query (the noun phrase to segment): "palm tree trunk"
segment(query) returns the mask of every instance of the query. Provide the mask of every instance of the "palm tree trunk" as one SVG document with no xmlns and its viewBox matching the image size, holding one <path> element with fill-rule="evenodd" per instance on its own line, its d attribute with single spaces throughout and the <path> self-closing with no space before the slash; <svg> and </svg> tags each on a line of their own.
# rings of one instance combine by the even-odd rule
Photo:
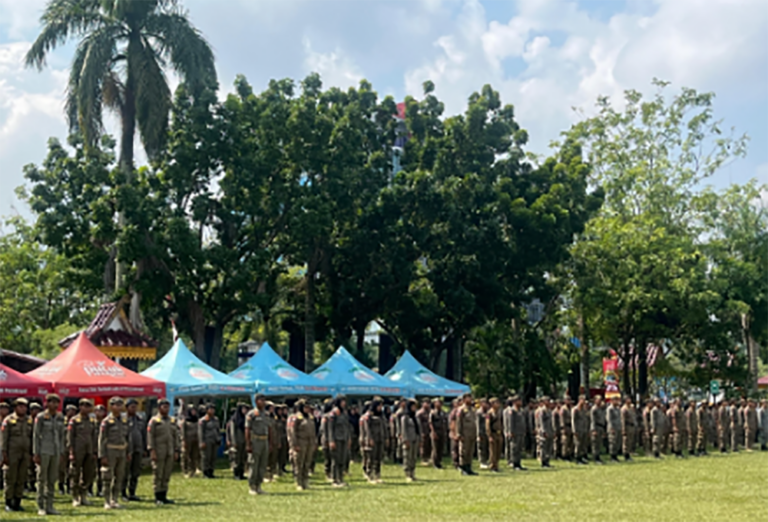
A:
<svg viewBox="0 0 768 522">
<path fill-rule="evenodd" d="M 307 279 L 305 299 L 305 319 L 304 323 L 305 345 L 306 354 L 305 359 L 305 365 L 304 372 L 311 372 L 314 368 L 314 355 L 315 333 L 316 312 L 315 307 L 315 277 L 314 270 L 310 271 L 308 268 L 307 275 Z"/>
<path fill-rule="evenodd" d="M 121 134 L 119 167 L 123 175 L 123 180 L 126 185 L 130 185 L 133 181 L 134 155 L 134 142 L 136 123 L 136 117 L 135 94 L 133 88 L 133 75 L 129 67 L 126 83 L 124 103 L 121 114 Z M 125 283 L 126 263 L 120 259 L 118 254 L 115 270 L 115 292 L 119 292 Z M 118 214 L 118 231 L 123 229 L 126 225 L 125 211 L 121 209 Z"/>
</svg>

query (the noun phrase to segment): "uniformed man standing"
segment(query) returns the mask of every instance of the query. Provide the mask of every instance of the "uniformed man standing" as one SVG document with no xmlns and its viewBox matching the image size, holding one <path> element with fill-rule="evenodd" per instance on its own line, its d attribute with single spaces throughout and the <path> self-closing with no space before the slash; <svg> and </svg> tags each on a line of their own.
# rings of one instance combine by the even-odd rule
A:
<svg viewBox="0 0 768 522">
<path fill-rule="evenodd" d="M 23 511 L 21 504 L 24 486 L 27 476 L 31 454 L 33 422 L 27 415 L 28 401 L 23 398 L 17 398 L 14 402 L 14 412 L 5 418 L 2 425 L 2 445 L 3 464 L 5 475 L 5 488 L 6 511 L 13 512 Z"/>
<path fill-rule="evenodd" d="M 760 439 L 761 451 L 765 451 L 768 450 L 768 400 L 764 399 L 761 402 L 761 407 L 758 412 L 758 421 L 760 432 Z"/>
<path fill-rule="evenodd" d="M 552 445 L 552 440 L 554 429 L 551 417 L 550 401 L 548 397 L 543 397 L 536 412 L 535 420 L 535 424 L 537 439 L 537 452 L 541 466 L 547 468 L 551 467 L 549 462 L 551 457 Z"/>
<path fill-rule="evenodd" d="M 739 406 L 736 401 L 732 400 L 729 410 L 730 429 L 731 439 L 731 450 L 738 453 L 740 444 L 743 442 L 743 428 L 741 412 L 739 410 Z"/>
<path fill-rule="evenodd" d="M 636 415 L 631 398 L 626 397 L 625 402 L 621 409 L 621 421 L 622 443 L 622 448 L 625 461 L 631 461 L 631 454 L 634 453 L 634 445 L 636 438 Z"/>
<path fill-rule="evenodd" d="M 651 420 L 650 420 L 653 407 L 652 401 L 648 400 L 645 405 L 642 411 L 643 444 L 644 451 L 646 456 L 650 455 L 652 451 Z"/>
<path fill-rule="evenodd" d="M 576 407 L 571 411 L 572 423 L 572 428 L 575 445 L 574 450 L 577 464 L 588 464 L 589 441 L 590 435 L 590 413 L 587 408 L 586 397 L 581 394 Z"/>
<path fill-rule="evenodd" d="M 730 443 L 730 412 L 729 407 L 726 401 L 722 401 L 716 410 L 716 414 L 718 438 L 718 445 L 721 453 L 726 453 Z"/>
<path fill-rule="evenodd" d="M 137 411 L 138 407 L 138 400 L 131 398 L 126 401 L 126 419 L 128 423 L 129 437 L 131 444 L 132 452 L 126 465 L 126 469 L 121 491 L 123 501 L 140 501 L 140 497 L 136 496 L 136 491 L 138 484 L 138 480 L 141 474 L 146 445 L 146 429 L 142 420 Z"/>
<path fill-rule="evenodd" d="M 167 497 L 174 461 L 178 459 L 179 449 L 179 433 L 175 418 L 170 416 L 170 400 L 163 398 L 158 401 L 158 413 L 149 422 L 147 428 L 147 445 L 152 463 L 153 473 L 153 487 L 156 505 L 171 504 L 175 503 Z"/>
<path fill-rule="evenodd" d="M 363 428 L 362 439 L 361 441 L 368 455 L 368 473 L 370 482 L 378 484 L 382 483 L 381 474 L 381 466 L 383 458 L 385 442 L 388 436 L 387 423 L 382 411 L 382 399 L 377 397 L 372 402 L 368 416 Z"/>
<path fill-rule="evenodd" d="M 60 464 L 58 472 L 59 492 L 63 494 L 71 492 L 71 483 L 70 470 L 67 462 L 67 458 L 66 454 L 62 454 L 61 457 Z M 64 423 L 66 427 L 69 422 L 78 412 L 78 407 L 73 404 L 68 404 L 64 409 Z M 99 489 L 101 486 L 99 483 Z"/>
<path fill-rule="evenodd" d="M 309 480 L 310 460 L 313 456 L 316 442 L 315 425 L 310 408 L 302 398 L 294 406 L 296 412 L 287 419 L 287 435 L 295 481 L 298 490 L 305 490 L 309 488 Z"/>
<path fill-rule="evenodd" d="M 553 455 L 557 459 L 562 458 L 561 436 L 562 432 L 560 413 L 560 408 L 561 404 L 557 401 L 552 400 L 551 403 L 550 410 L 552 422 L 552 452 L 550 455 L 550 459 Z"/>
<path fill-rule="evenodd" d="M 477 434 L 477 416 L 472 404 L 472 395 L 468 393 L 463 396 L 461 407 L 458 410 L 456 416 L 456 439 L 458 444 L 459 466 L 463 475 L 478 475 L 472 469 L 472 464 Z"/>
<path fill-rule="evenodd" d="M 238 480 L 245 480 L 245 468 L 247 460 L 245 433 L 245 420 L 248 408 L 245 403 L 238 403 L 234 416 L 227 424 L 227 442 L 232 460 L 232 464 L 234 477 Z"/>
<path fill-rule="evenodd" d="M 610 402 L 606 410 L 606 420 L 609 448 L 609 452 L 611 461 L 618 462 L 618 455 L 621 448 L 622 436 L 622 423 L 620 407 L 620 398 L 614 397 Z"/>
<path fill-rule="evenodd" d="M 102 490 L 103 484 L 101 467 L 98 455 L 98 434 L 102 421 L 106 418 L 107 414 L 106 408 L 103 404 L 95 405 L 93 416 L 95 420 L 97 428 L 95 452 L 96 457 L 95 468 L 95 479 L 97 486 L 97 496 L 102 498 L 103 494 Z M 62 482 L 60 478 L 60 491 L 63 490 Z M 63 474 L 60 470 L 60 476 Z M 89 490 L 89 494 L 93 492 Z"/>
<path fill-rule="evenodd" d="M 603 401 L 601 396 L 596 396 L 594 403 L 590 411 L 590 427 L 593 458 L 596 463 L 602 463 L 601 456 L 600 458 L 603 440 L 606 428 L 606 421 L 605 412 L 603 408 Z"/>
<path fill-rule="evenodd" d="M 522 401 L 519 395 L 511 397 L 511 408 L 508 409 L 508 449 L 513 469 L 521 471 L 528 470 L 521 465 L 522 455 L 525 448 L 525 441 L 527 428 L 526 413 L 522 406 Z"/>
<path fill-rule="evenodd" d="M 70 477 L 73 499 L 72 504 L 74 508 L 82 505 L 89 505 L 86 493 L 93 483 L 96 468 L 99 426 L 91 415 L 92 403 L 88 398 L 82 398 L 79 402 L 79 413 L 70 419 L 67 427 L 66 446 L 70 464 Z"/>
<path fill-rule="evenodd" d="M 30 455 L 30 464 L 28 470 L 28 478 L 25 484 L 25 491 L 32 492 L 37 492 L 37 488 L 36 486 L 38 478 L 38 466 L 35 462 L 33 451 Z M 33 431 L 34 429 L 34 422 L 38 414 L 43 410 L 43 406 L 37 402 L 31 402 L 28 407 L 28 416 L 33 422 Z M 30 447 L 33 447 L 34 442 L 33 439 Z M 29 435 L 33 438 L 33 433 Z M 59 458 L 63 458 L 63 456 Z"/>
<path fill-rule="evenodd" d="M 187 478 L 193 477 L 200 469 L 200 444 L 198 424 L 199 418 L 197 408 L 193 405 L 189 405 L 185 415 L 180 419 L 179 424 L 182 448 L 182 470 Z"/>
<path fill-rule="evenodd" d="M 429 425 L 429 417 L 431 408 L 429 400 L 423 400 L 420 408 L 416 414 L 416 419 L 419 424 L 420 434 L 420 442 L 419 451 L 421 459 L 423 465 L 427 465 L 430 461 L 432 450 L 431 439 Z"/>
<path fill-rule="evenodd" d="M 499 473 L 499 462 L 503 448 L 504 439 L 503 426 L 503 414 L 501 410 L 501 404 L 498 398 L 493 397 L 490 402 L 491 408 L 486 417 L 486 429 L 489 445 L 489 471 Z"/>
<path fill-rule="evenodd" d="M 328 427 L 329 447 L 331 451 L 332 461 L 332 475 L 334 487 L 346 487 L 347 485 L 344 480 L 344 474 L 349 456 L 349 452 L 351 448 L 351 426 L 349 422 L 346 410 L 346 397 L 339 395 L 334 402 L 334 407 L 329 415 L 328 422 Z"/>
<path fill-rule="evenodd" d="M 420 436 L 418 420 L 416 420 L 417 404 L 415 400 L 408 400 L 405 414 L 401 418 L 401 426 L 400 430 L 403 447 L 403 467 L 407 483 L 415 481 L 415 469 L 418 456 Z"/>
<path fill-rule="evenodd" d="M 447 416 L 443 410 L 443 404 L 440 399 L 436 398 L 432 400 L 432 406 L 429 416 L 429 429 L 430 433 L 432 450 L 431 459 L 432 465 L 437 469 L 442 469 L 442 461 L 448 438 L 447 436 L 448 428 Z"/>
<path fill-rule="evenodd" d="M 214 473 L 217 453 L 221 440 L 219 419 L 215 416 L 215 406 L 212 404 L 208 404 L 206 410 L 206 415 L 199 421 L 198 428 L 198 437 L 200 441 L 201 454 L 203 455 L 203 475 L 207 478 L 211 479 L 215 478 Z"/>
<path fill-rule="evenodd" d="M 269 450 L 269 440 L 271 428 L 266 407 L 266 397 L 262 394 L 256 394 L 255 399 L 256 406 L 246 416 L 245 436 L 246 440 L 246 450 L 249 455 L 249 493 L 253 495 L 267 494 L 262 490 L 261 485 L 265 477 Z"/>
<path fill-rule="evenodd" d="M 5 401 L 0 401 L 0 427 L 4 420 L 10 413 L 11 408 L 9 403 Z M 4 490 L 4 475 L 2 463 L 0 463 L 0 490 Z M 0 451 L 2 451 L 2 446 L 0 442 Z"/>
<path fill-rule="evenodd" d="M 460 407 L 460 400 L 454 399 L 451 404 L 451 410 L 448 417 L 450 448 L 452 463 L 455 469 L 460 469 L 459 447 L 458 436 L 458 432 L 456 423 L 458 414 Z"/>
<path fill-rule="evenodd" d="M 482 398 L 476 411 L 477 423 L 476 421 L 477 431 L 477 451 L 481 469 L 488 469 L 489 447 L 489 440 L 486 428 L 487 415 L 489 410 L 489 404 L 486 398 Z"/>
<path fill-rule="evenodd" d="M 696 412 L 697 436 L 696 450 L 698 455 L 707 455 L 707 451 L 708 425 L 709 421 L 708 408 L 706 401 L 701 401 Z"/>
<path fill-rule="evenodd" d="M 673 452 L 677 458 L 683 458 L 683 450 L 685 434 L 684 419 L 684 413 L 680 399 L 676 399 L 671 407 L 668 415 L 671 421 L 672 432 L 673 436 Z"/>
<path fill-rule="evenodd" d="M 747 406 L 744 410 L 744 435 L 745 439 L 744 444 L 746 450 L 751 452 L 757 435 L 758 425 L 758 418 L 754 400 L 750 398 L 748 401 Z"/>
<path fill-rule="evenodd" d="M 687 446 L 689 455 L 698 456 L 697 445 L 697 440 L 699 432 L 696 405 L 695 401 L 691 400 L 688 405 L 687 409 L 685 411 L 685 419 L 688 430 L 687 433 L 688 437 Z"/>
<path fill-rule="evenodd" d="M 662 449 L 665 426 L 665 413 L 661 407 L 659 399 L 654 399 L 654 404 L 650 416 L 650 427 L 652 439 L 652 449 L 655 458 L 659 459 L 661 458 L 660 453 Z"/>
<path fill-rule="evenodd" d="M 562 457 L 564 460 L 571 461 L 574 459 L 574 446 L 572 426 L 572 415 L 573 403 L 570 396 L 566 395 L 562 405 L 559 410 L 561 429 L 561 443 Z"/>
<path fill-rule="evenodd" d="M 124 402 L 120 397 L 114 397 L 109 401 L 110 413 L 101 423 L 98 442 L 98 449 L 102 473 L 104 501 L 104 508 L 108 510 L 120 508 L 118 501 L 123 482 L 127 462 L 132 452 L 129 435 L 127 420 L 122 417 Z"/>
<path fill-rule="evenodd" d="M 55 515 L 60 514 L 53 507 L 55 492 L 55 485 L 58 475 L 58 468 L 64 449 L 64 416 L 58 412 L 60 401 L 59 395 L 50 394 L 46 397 L 45 410 L 35 417 L 33 435 L 33 458 L 38 470 L 37 502 L 38 506 L 38 516 Z"/>
</svg>

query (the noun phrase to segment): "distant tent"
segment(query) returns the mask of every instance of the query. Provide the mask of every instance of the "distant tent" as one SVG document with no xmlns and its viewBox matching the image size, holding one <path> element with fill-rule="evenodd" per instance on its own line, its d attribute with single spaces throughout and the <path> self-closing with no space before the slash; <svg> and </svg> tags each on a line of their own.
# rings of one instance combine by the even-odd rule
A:
<svg viewBox="0 0 768 522">
<path fill-rule="evenodd" d="M 411 397 L 420 396 L 432 396 L 447 397 L 459 396 L 470 391 L 470 387 L 450 380 L 440 376 L 431 371 L 414 358 L 407 349 L 391 370 L 385 374 L 385 378 L 397 385 L 403 387 L 407 395 Z"/>
<path fill-rule="evenodd" d="M 252 357 L 228 376 L 244 380 L 255 385 L 256 392 L 272 395 L 288 396 L 293 395 L 331 395 L 327 384 L 297 369 L 288 363 L 277 354 L 268 343 L 264 343 Z"/>
<path fill-rule="evenodd" d="M 399 396 L 403 394 L 402 388 L 366 367 L 351 355 L 344 347 L 340 347 L 325 363 L 310 374 L 328 385 L 330 391 L 335 395 L 341 394 L 350 395 L 366 395 Z"/>
<path fill-rule="evenodd" d="M 44 397 L 53 389 L 51 384 L 40 379 L 27 375 L 21 373 L 7 366 L 0 364 L 0 398 L 21 397 Z"/>
<path fill-rule="evenodd" d="M 762 388 L 768 388 L 768 375 L 765 376 L 760 378 L 757 380 L 758 388 L 764 389 Z"/>
<path fill-rule="evenodd" d="M 166 383 L 167 391 L 169 399 L 182 396 L 218 396 L 247 395 L 253 392 L 253 384 L 229 376 L 204 363 L 187 348 L 183 341 L 179 339 L 165 356 L 140 374 Z"/>
<path fill-rule="evenodd" d="M 103 354 L 82 332 L 73 343 L 56 357 L 25 375 L 37 378 L 52 384 L 55 392 L 62 396 L 84 397 L 135 396 L 150 396 L 165 397 L 166 385 L 152 378 L 135 373 L 123 367 Z"/>
</svg>

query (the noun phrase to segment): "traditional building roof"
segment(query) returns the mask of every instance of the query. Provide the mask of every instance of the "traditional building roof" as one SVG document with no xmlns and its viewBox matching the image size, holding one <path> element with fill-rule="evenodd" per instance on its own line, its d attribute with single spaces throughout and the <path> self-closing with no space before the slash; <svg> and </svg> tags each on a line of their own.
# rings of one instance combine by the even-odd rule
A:
<svg viewBox="0 0 768 522">
<path fill-rule="evenodd" d="M 85 330 L 74 333 L 58 342 L 61 347 L 66 348 L 76 340 L 80 333 L 85 333 L 89 340 L 106 355 L 113 358 L 136 359 L 143 359 L 152 360 L 156 358 L 156 351 L 158 343 L 133 326 L 124 311 L 125 305 L 129 302 L 127 297 L 118 301 L 101 305 L 95 317 Z"/>
</svg>

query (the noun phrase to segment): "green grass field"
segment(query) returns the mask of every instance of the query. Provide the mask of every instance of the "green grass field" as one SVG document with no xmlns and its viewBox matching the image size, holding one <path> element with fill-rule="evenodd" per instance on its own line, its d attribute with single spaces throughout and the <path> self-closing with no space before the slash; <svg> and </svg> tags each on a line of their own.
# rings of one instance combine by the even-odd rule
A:
<svg viewBox="0 0 768 522">
<path fill-rule="evenodd" d="M 555 461 L 553 470 L 541 470 L 534 461 L 523 462 L 531 470 L 523 473 L 505 469 L 498 476 L 482 471 L 479 477 L 462 477 L 453 470 L 440 471 L 422 467 L 417 468 L 417 483 L 407 484 L 399 467 L 387 465 L 383 471 L 384 485 L 370 485 L 363 481 L 359 464 L 352 464 L 349 489 L 333 489 L 316 475 L 309 492 L 297 492 L 289 476 L 264 486 L 269 496 L 248 496 L 246 482 L 233 481 L 228 470 L 219 470 L 217 480 L 187 479 L 174 473 L 169 497 L 177 500 L 176 506 L 157 507 L 151 502 L 131 503 L 120 511 L 105 512 L 101 504 L 73 509 L 68 498 L 58 497 L 56 506 L 64 516 L 54 520 L 113 520 L 138 521 L 242 520 L 248 517 L 281 522 L 478 521 L 577 521 L 581 522 L 660 521 L 756 521 L 768 519 L 768 453 L 741 453 L 733 455 L 713 455 L 701 458 L 655 460 L 641 457 L 632 463 L 580 466 Z M 1 520 L 31 520 L 37 518 L 32 500 L 25 500 L 26 513 L 16 514 L 2 513 Z M 148 474 L 141 481 L 139 494 L 147 500 L 151 494 L 151 478 Z"/>
</svg>

